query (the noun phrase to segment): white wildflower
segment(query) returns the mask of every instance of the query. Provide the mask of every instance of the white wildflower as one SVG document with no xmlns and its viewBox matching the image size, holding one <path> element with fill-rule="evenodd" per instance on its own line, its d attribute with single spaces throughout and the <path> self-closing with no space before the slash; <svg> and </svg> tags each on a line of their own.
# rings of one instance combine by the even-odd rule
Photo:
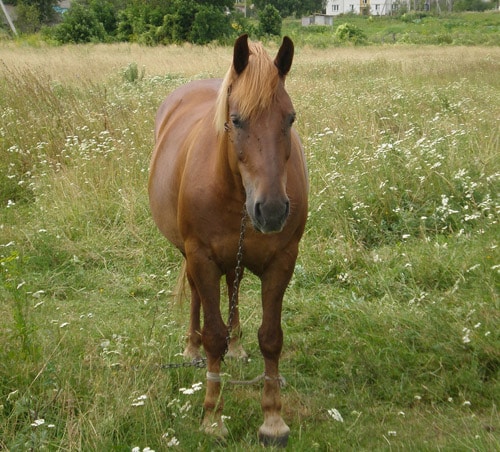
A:
<svg viewBox="0 0 500 452">
<path fill-rule="evenodd" d="M 328 413 L 335 421 L 340 422 L 344 422 L 344 420 L 342 416 L 338 410 L 334 408 L 330 409 L 328 409 Z"/>
<path fill-rule="evenodd" d="M 147 395 L 142 395 L 133 400 L 133 402 L 131 405 L 135 407 L 142 406 L 145 404 L 145 400 L 147 400 Z"/>
<path fill-rule="evenodd" d="M 462 342 L 465 344 L 467 344 L 471 342 L 470 335 L 471 331 L 467 328 L 465 328 L 463 329 L 464 335 L 462 338 Z"/>
<path fill-rule="evenodd" d="M 172 437 L 168 443 L 167 442 L 167 447 L 175 447 L 179 445 L 180 444 L 177 438 L 176 437 Z"/>
</svg>

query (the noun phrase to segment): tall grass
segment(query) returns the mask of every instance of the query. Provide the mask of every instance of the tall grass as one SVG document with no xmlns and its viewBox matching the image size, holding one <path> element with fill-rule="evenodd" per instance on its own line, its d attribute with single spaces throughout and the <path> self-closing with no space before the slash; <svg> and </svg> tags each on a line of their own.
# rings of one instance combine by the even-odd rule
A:
<svg viewBox="0 0 500 452">
<path fill-rule="evenodd" d="M 499 184 L 500 51 L 496 48 L 392 47 L 318 50 L 300 46 L 287 84 L 298 113 L 297 127 L 305 145 L 311 182 L 309 219 L 296 270 L 283 307 L 285 343 L 281 367 L 289 385 L 284 390 L 284 417 L 292 429 L 289 450 L 494 450 L 498 448 L 499 284 L 498 236 Z M 223 75 L 232 56 L 229 48 L 102 46 L 33 49 L 8 45 L 0 48 L 0 298 L 0 450 L 72 450 L 215 449 L 220 447 L 199 431 L 205 372 L 190 368 L 163 370 L 162 363 L 180 362 L 189 309 L 175 305 L 169 293 L 174 286 L 180 261 L 178 253 L 160 236 L 149 215 L 146 187 L 155 111 L 165 95 L 190 79 Z M 229 450 L 259 449 L 256 432 L 261 422 L 259 388 L 225 386 Z M 248 364 L 228 362 L 224 370 L 235 379 L 252 378 L 263 369 L 255 333 L 260 323 L 259 284 L 250 274 L 242 286 L 241 304 L 245 346 L 252 356 Z M 130 77 L 130 68 L 137 68 L 138 77 Z"/>
</svg>

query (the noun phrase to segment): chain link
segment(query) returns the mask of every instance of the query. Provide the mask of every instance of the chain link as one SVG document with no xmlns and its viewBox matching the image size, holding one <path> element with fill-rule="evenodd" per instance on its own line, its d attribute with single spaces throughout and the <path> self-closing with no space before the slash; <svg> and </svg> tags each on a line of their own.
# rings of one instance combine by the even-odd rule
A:
<svg viewBox="0 0 500 452">
<path fill-rule="evenodd" d="M 197 368 L 205 368 L 207 364 L 206 363 L 206 358 L 196 358 L 198 359 L 194 359 L 190 362 L 175 363 L 171 363 L 160 365 L 161 370 L 162 369 L 175 369 L 192 367 Z"/>
<path fill-rule="evenodd" d="M 246 229 L 247 212 L 245 206 L 243 207 L 237 254 L 237 261 L 235 269 L 235 278 L 233 282 L 233 289 L 229 309 L 227 329 L 228 333 L 227 334 L 225 348 L 221 356 L 221 360 L 223 361 L 228 351 L 231 339 L 232 329 L 232 323 L 238 302 L 238 293 L 243 269 L 242 265 L 243 257 L 243 245 Z"/>
<path fill-rule="evenodd" d="M 235 278 L 233 284 L 233 290 L 230 302 L 228 321 L 228 332 L 227 334 L 225 348 L 221 356 L 222 362 L 228 351 L 232 332 L 232 323 L 237 306 L 238 291 L 243 269 L 242 263 L 243 259 L 243 243 L 245 235 L 247 214 L 245 206 L 243 208 L 237 254 L 237 261 L 235 269 Z M 160 369 L 175 369 L 192 367 L 199 368 L 205 368 L 207 365 L 206 358 L 198 358 L 193 360 L 190 362 L 160 364 Z"/>
</svg>

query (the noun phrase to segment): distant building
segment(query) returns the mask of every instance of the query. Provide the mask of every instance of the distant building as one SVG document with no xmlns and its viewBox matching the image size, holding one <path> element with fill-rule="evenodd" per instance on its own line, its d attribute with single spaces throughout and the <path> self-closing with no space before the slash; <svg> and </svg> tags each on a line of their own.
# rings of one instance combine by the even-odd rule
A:
<svg viewBox="0 0 500 452">
<path fill-rule="evenodd" d="M 333 24 L 333 17 L 332 15 L 322 14 L 316 14 L 311 16 L 303 17 L 302 20 L 302 25 L 304 26 L 315 25 L 332 26 Z"/>
<path fill-rule="evenodd" d="M 396 0 L 327 0 L 326 7 L 326 14 L 329 15 L 335 16 L 343 14 L 380 15 L 390 15 L 399 9 L 400 5 L 404 3 L 406 6 L 406 1 Z"/>
</svg>

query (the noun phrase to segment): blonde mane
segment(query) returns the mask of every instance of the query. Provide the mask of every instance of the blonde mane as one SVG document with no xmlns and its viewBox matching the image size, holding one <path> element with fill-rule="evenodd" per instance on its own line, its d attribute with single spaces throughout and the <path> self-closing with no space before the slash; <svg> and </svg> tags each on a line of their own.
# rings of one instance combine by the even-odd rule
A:
<svg viewBox="0 0 500 452">
<path fill-rule="evenodd" d="M 229 96 L 237 102 L 240 115 L 242 119 L 247 119 L 268 107 L 274 99 L 279 79 L 278 71 L 273 61 L 266 52 L 261 43 L 248 43 L 250 52 L 248 65 L 239 76 L 232 65 L 227 72 L 220 88 L 216 102 L 215 121 L 215 126 L 218 133 L 223 133 L 225 124 L 228 119 L 228 100 Z"/>
</svg>

